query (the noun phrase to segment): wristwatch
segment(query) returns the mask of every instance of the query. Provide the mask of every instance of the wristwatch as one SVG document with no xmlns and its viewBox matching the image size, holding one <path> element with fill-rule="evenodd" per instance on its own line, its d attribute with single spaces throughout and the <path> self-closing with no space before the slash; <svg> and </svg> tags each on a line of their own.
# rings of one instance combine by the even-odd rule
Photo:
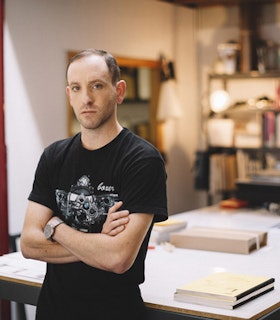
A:
<svg viewBox="0 0 280 320">
<path fill-rule="evenodd" d="M 44 228 L 44 234 L 47 240 L 54 241 L 52 237 L 54 235 L 55 229 L 59 224 L 64 223 L 64 221 L 57 217 L 55 217 L 57 218 L 50 223 L 49 224 L 48 222 Z"/>
</svg>

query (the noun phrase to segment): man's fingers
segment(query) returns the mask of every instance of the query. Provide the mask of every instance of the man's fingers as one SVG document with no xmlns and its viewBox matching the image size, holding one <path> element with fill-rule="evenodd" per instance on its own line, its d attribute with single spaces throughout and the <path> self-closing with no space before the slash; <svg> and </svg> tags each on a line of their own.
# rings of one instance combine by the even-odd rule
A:
<svg viewBox="0 0 280 320">
<path fill-rule="evenodd" d="M 108 234 L 109 235 L 114 236 L 121 232 L 125 229 L 125 225 L 129 222 L 129 212 L 128 210 L 124 210 L 118 211 L 124 203 L 120 201 L 116 203 L 109 209 L 105 223 L 103 225 L 102 229 L 102 233 Z"/>
<path fill-rule="evenodd" d="M 108 212 L 110 215 L 110 213 L 118 211 L 118 210 L 123 204 L 123 202 L 121 201 L 116 202 L 112 207 L 110 207 Z"/>
<path fill-rule="evenodd" d="M 112 220 L 111 224 L 112 228 L 113 229 L 114 229 L 120 226 L 124 226 L 129 222 L 129 218 L 128 216 L 124 216 L 126 217 L 119 218 L 115 220 Z"/>
<path fill-rule="evenodd" d="M 123 211 L 111 212 L 113 213 L 108 213 L 108 219 L 111 221 L 113 221 L 128 217 L 129 215 L 129 211 L 127 210 L 121 210 Z"/>
<path fill-rule="evenodd" d="M 119 226 L 110 231 L 108 235 L 113 236 L 115 236 L 121 232 L 125 229 L 125 225 L 120 225 L 122 226 Z"/>
</svg>

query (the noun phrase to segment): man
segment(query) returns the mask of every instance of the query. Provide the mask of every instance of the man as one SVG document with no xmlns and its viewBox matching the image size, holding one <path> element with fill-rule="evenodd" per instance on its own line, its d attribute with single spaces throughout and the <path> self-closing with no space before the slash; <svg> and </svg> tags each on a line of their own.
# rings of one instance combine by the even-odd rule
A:
<svg viewBox="0 0 280 320">
<path fill-rule="evenodd" d="M 42 260 L 47 262 L 47 272 L 39 298 L 36 315 L 37 320 L 85 319 L 104 320 L 118 319 L 127 320 L 145 319 L 145 308 L 138 285 L 144 281 L 144 263 L 152 222 L 165 220 L 167 216 L 166 191 L 166 175 L 163 161 L 158 151 L 151 145 L 121 126 L 118 122 L 116 113 L 117 107 L 124 99 L 126 88 L 126 82 L 120 79 L 120 72 L 115 60 L 109 53 L 101 50 L 90 49 L 81 52 L 71 59 L 67 68 L 67 78 L 68 84 L 66 90 L 70 103 L 80 124 L 81 132 L 71 138 L 56 142 L 45 149 L 37 167 L 33 188 L 30 194 L 21 240 L 22 253 L 27 258 Z"/>
</svg>

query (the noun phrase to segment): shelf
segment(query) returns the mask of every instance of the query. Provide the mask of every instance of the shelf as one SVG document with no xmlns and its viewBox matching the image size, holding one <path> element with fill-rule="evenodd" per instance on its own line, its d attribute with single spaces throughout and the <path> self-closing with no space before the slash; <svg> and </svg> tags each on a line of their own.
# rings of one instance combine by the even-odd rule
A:
<svg viewBox="0 0 280 320">
<path fill-rule="evenodd" d="M 211 144 L 208 148 L 209 155 L 210 154 L 220 153 L 229 154 L 235 154 L 237 150 L 241 150 L 254 153 L 255 152 L 259 153 L 276 152 L 280 152 L 280 148 L 278 147 L 263 147 L 265 146 L 257 147 L 245 147 L 233 146 L 229 147 L 219 146 L 211 146 Z"/>
<path fill-rule="evenodd" d="M 271 71 L 269 72 L 261 73 L 257 71 L 252 71 L 248 73 L 244 73 L 224 74 L 218 74 L 212 73 L 208 75 L 210 80 L 215 79 L 225 80 L 236 79 L 256 79 L 275 78 L 280 78 L 280 70 L 278 71 Z"/>
<path fill-rule="evenodd" d="M 280 1 L 278 0 L 209 0 L 160 0 L 162 1 L 171 3 L 175 5 L 179 5 L 188 7 L 193 8 L 205 7 L 214 6 L 225 6 L 240 5 L 240 3 L 245 3 L 256 4 L 263 4 L 276 3 Z"/>
<path fill-rule="evenodd" d="M 240 106 L 233 106 L 224 111 L 221 112 L 217 115 L 222 116 L 229 116 L 237 114 L 251 114 L 249 113 L 258 114 L 262 114 L 268 112 L 280 113 L 280 109 L 276 109 L 274 106 L 261 108 L 256 107 L 252 107 L 247 104 L 243 104 Z"/>
<path fill-rule="evenodd" d="M 149 100 L 147 99 L 143 100 L 145 99 L 141 99 L 137 98 L 133 99 L 125 98 L 122 103 L 123 104 L 148 104 L 149 102 Z"/>
<path fill-rule="evenodd" d="M 237 188 L 236 193 L 236 197 L 239 199 L 249 201 L 251 205 L 255 205 L 260 206 L 267 202 L 274 202 L 279 203 L 279 191 L 280 183 L 270 182 L 257 182 L 250 179 L 246 179 L 244 180 L 237 180 L 236 184 Z"/>
</svg>

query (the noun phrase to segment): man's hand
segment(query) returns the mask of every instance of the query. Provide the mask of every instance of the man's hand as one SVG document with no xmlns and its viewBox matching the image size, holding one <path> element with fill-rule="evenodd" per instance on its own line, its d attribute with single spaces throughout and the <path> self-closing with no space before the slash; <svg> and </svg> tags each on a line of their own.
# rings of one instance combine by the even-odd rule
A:
<svg viewBox="0 0 280 320">
<path fill-rule="evenodd" d="M 129 212 L 128 210 L 124 210 L 118 211 L 118 209 L 123 205 L 122 201 L 119 201 L 113 206 L 109 209 L 107 217 L 102 229 L 101 233 L 106 234 L 110 236 L 115 236 L 124 230 L 126 225 L 129 221 Z"/>
</svg>

